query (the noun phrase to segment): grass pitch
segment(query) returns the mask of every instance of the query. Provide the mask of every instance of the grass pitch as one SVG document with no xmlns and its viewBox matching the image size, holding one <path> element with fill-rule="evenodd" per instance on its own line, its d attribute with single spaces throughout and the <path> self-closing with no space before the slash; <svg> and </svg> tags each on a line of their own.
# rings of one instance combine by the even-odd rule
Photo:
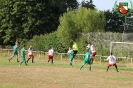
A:
<svg viewBox="0 0 133 88">
<path fill-rule="evenodd" d="M 119 66 L 119 63 L 118 66 L 120 72 L 116 72 L 115 68 L 113 67 L 110 68 L 108 72 L 104 71 L 106 70 L 106 65 L 93 64 L 92 66 L 92 70 L 90 73 L 88 70 L 88 65 L 85 65 L 81 71 L 79 71 L 80 66 L 81 66 L 83 61 L 76 61 L 73 63 L 74 67 L 69 67 L 69 61 L 67 60 L 59 61 L 61 60 L 54 60 L 54 64 L 52 66 L 49 62 L 48 64 L 46 59 L 42 60 L 36 60 L 35 58 L 35 63 L 31 63 L 31 59 L 29 62 L 27 67 L 24 63 L 20 66 L 19 67 L 19 63 L 17 63 L 15 58 L 13 58 L 9 64 L 8 60 L 7 60 L 9 57 L 0 56 L 0 88 L 132 88 L 133 86 L 133 68 L 130 68 Z"/>
</svg>

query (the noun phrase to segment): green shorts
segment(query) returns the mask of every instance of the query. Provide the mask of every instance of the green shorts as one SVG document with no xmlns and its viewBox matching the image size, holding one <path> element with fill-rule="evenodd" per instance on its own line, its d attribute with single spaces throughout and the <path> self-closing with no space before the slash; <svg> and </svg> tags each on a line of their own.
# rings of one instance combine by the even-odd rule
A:
<svg viewBox="0 0 133 88">
<path fill-rule="evenodd" d="M 90 64 L 90 60 L 88 59 L 89 60 L 84 60 L 84 64 Z"/>
<path fill-rule="evenodd" d="M 74 58 L 70 58 L 68 59 L 72 61 L 73 59 Z"/>
<path fill-rule="evenodd" d="M 18 55 L 18 52 L 13 52 L 14 55 Z"/>
</svg>

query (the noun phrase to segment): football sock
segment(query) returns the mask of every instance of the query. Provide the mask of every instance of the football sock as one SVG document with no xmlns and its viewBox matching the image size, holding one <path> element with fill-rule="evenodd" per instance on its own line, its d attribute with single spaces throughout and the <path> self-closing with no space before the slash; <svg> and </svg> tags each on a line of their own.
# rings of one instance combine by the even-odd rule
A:
<svg viewBox="0 0 133 88">
<path fill-rule="evenodd" d="M 20 63 L 20 66 L 23 62 L 22 60 Z"/>
<path fill-rule="evenodd" d="M 31 59 L 29 58 L 28 58 L 27 62 Z"/>
<path fill-rule="evenodd" d="M 25 60 L 25 65 L 27 65 L 26 61 Z"/>
<path fill-rule="evenodd" d="M 116 67 L 116 71 L 119 72 L 118 69 L 118 68 L 119 67 L 115 66 Z"/>
<path fill-rule="evenodd" d="M 80 71 L 82 69 L 84 65 L 83 64 L 80 68 Z"/>
<path fill-rule="evenodd" d="M 91 64 L 89 67 L 89 71 L 91 71 Z"/>
<path fill-rule="evenodd" d="M 109 67 L 108 65 L 106 71 L 108 71 Z"/>
<path fill-rule="evenodd" d="M 10 61 L 12 58 L 9 58 Z"/>
<path fill-rule="evenodd" d="M 34 63 L 34 58 L 32 58 L 32 63 Z"/>
</svg>

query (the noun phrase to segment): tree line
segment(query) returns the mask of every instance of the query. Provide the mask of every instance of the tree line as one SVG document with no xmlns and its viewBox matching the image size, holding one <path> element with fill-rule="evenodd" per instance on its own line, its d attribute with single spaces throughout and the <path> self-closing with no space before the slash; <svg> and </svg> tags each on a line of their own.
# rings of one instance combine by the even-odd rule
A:
<svg viewBox="0 0 133 88">
<path fill-rule="evenodd" d="M 30 43 L 35 38 L 38 36 L 46 35 L 46 36 L 51 33 L 56 32 L 58 40 L 59 40 L 60 44 L 56 44 L 64 47 L 69 45 L 71 43 L 67 44 L 63 41 L 65 40 L 67 42 L 74 40 L 76 40 L 74 41 L 80 40 L 78 35 L 80 35 L 80 33 L 93 32 L 109 32 L 107 31 L 114 32 L 123 32 L 123 27 L 124 17 L 120 17 L 112 10 L 111 12 L 110 10 L 104 11 L 98 11 L 92 0 L 88 1 L 84 1 L 84 0 L 80 3 L 79 4 L 77 0 L 20 0 L 0 0 L 0 45 L 13 45 L 16 40 L 20 41 L 24 43 L 29 41 Z M 41 41 L 44 40 L 43 38 Z"/>
</svg>

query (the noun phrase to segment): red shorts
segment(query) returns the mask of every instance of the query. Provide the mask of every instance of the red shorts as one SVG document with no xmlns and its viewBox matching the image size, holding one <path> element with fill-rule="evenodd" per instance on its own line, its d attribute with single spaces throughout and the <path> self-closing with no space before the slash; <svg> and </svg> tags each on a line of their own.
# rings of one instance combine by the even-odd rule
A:
<svg viewBox="0 0 133 88">
<path fill-rule="evenodd" d="M 92 52 L 91 56 L 93 56 L 93 58 L 96 54 L 96 52 Z"/>
<path fill-rule="evenodd" d="M 116 62 L 115 64 L 110 64 L 109 62 L 108 66 L 116 66 Z"/>
<path fill-rule="evenodd" d="M 49 55 L 48 57 L 49 59 L 53 59 L 53 56 Z"/>
<path fill-rule="evenodd" d="M 29 54 L 28 57 L 30 58 L 34 58 L 34 55 L 33 54 Z"/>
</svg>

